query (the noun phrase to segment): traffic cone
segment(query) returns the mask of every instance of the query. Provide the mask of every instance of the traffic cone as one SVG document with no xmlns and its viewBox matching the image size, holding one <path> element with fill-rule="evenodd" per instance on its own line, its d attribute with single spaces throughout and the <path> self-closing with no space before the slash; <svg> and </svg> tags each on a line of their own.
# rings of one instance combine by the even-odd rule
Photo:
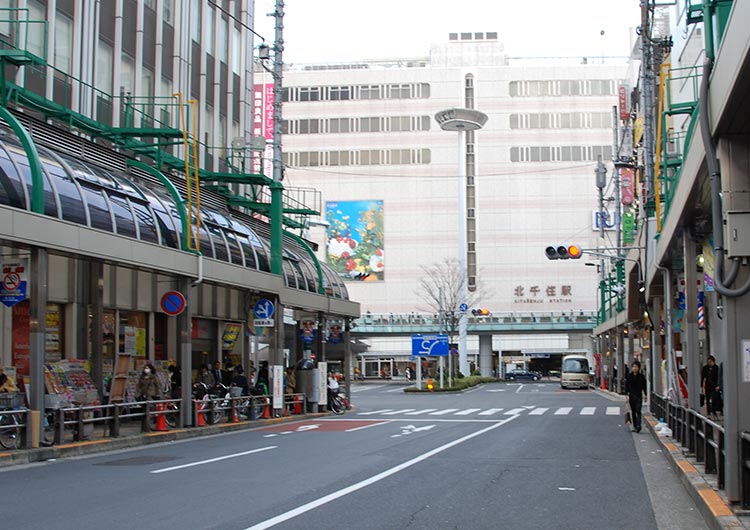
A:
<svg viewBox="0 0 750 530">
<path fill-rule="evenodd" d="M 156 417 L 156 422 L 155 431 L 168 431 L 168 429 L 164 413 L 159 413 Z M 158 411 L 165 411 L 166 409 L 165 405 L 160 403 L 161 404 L 157 404 L 156 409 Z"/>
<path fill-rule="evenodd" d="M 202 401 L 198 401 L 196 404 L 198 412 L 197 415 L 197 426 L 205 426 L 206 424 L 205 420 L 204 413 L 202 412 L 204 408 L 203 403 Z"/>
<path fill-rule="evenodd" d="M 237 409 L 236 406 L 232 408 L 232 422 L 235 423 L 239 423 L 239 414 Z"/>
<path fill-rule="evenodd" d="M 262 418 L 265 419 L 270 419 L 271 417 L 270 410 L 270 406 L 268 398 L 265 399 L 265 404 Z"/>
<path fill-rule="evenodd" d="M 296 414 L 300 414 L 302 413 L 301 406 L 302 400 L 301 396 L 297 395 L 296 394 L 295 399 L 293 413 Z"/>
<path fill-rule="evenodd" d="M 602 379 L 601 388 L 603 390 L 607 390 L 607 387 L 606 378 L 604 379 Z"/>
</svg>

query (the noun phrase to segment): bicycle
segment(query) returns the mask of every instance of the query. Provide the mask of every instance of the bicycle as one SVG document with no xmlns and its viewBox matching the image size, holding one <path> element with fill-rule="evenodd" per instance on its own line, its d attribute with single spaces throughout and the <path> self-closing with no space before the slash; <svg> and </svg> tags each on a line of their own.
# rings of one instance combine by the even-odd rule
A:
<svg viewBox="0 0 750 530">
<path fill-rule="evenodd" d="M 16 410 L 25 404 L 25 395 L 22 393 L 8 393 L 0 395 L 0 445 L 6 449 L 15 449 L 20 446 L 22 435 L 21 431 L 23 422 L 19 420 Z"/>
<path fill-rule="evenodd" d="M 339 395 L 338 391 L 332 391 L 329 392 L 328 402 L 330 410 L 336 415 L 343 415 L 347 408 L 346 401 L 343 396 Z"/>
</svg>

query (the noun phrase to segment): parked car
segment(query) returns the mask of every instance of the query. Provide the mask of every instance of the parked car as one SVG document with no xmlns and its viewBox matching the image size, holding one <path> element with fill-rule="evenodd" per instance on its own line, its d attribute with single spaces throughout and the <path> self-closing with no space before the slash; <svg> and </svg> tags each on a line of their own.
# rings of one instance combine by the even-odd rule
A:
<svg viewBox="0 0 750 530">
<path fill-rule="evenodd" d="M 537 381 L 541 379 L 543 375 L 539 372 L 517 369 L 506 372 L 505 377 L 506 380 L 514 381 L 517 380 L 526 380 Z"/>
</svg>

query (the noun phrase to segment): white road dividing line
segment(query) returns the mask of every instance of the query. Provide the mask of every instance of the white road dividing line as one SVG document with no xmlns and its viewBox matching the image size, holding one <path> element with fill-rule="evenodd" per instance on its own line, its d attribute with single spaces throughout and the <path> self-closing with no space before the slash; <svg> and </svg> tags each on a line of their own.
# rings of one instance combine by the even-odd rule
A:
<svg viewBox="0 0 750 530">
<path fill-rule="evenodd" d="M 392 411 L 391 412 L 383 413 L 383 415 L 393 415 L 404 414 L 408 412 L 414 411 L 415 409 L 410 408 L 408 409 L 403 409 Z"/>
<path fill-rule="evenodd" d="M 619 415 L 620 413 L 620 407 L 607 407 L 606 410 L 606 415 Z"/>
<path fill-rule="evenodd" d="M 480 408 L 471 408 L 469 409 L 463 410 L 455 413 L 454 415 L 461 416 L 466 416 L 472 414 L 481 410 Z"/>
<path fill-rule="evenodd" d="M 371 415 L 382 414 L 394 410 L 392 409 L 384 409 L 380 410 L 365 412 L 361 412 L 357 414 L 359 415 L 366 415 L 364 416 Z"/>
<path fill-rule="evenodd" d="M 572 411 L 572 407 L 562 407 L 555 411 L 554 415 L 567 415 Z"/>
<path fill-rule="evenodd" d="M 523 408 L 514 408 L 504 413 L 504 415 L 516 415 L 520 413 L 525 411 L 525 409 Z"/>
<path fill-rule="evenodd" d="M 501 408 L 492 408 L 487 410 L 483 411 L 478 414 L 480 416 L 487 416 L 495 414 L 505 409 Z"/>
<path fill-rule="evenodd" d="M 596 407 L 583 407 L 581 410 L 580 415 L 594 415 L 596 410 Z"/>
<path fill-rule="evenodd" d="M 520 384 L 516 391 L 515 392 L 515 393 L 519 393 L 522 389 L 524 386 L 524 384 Z"/>
<path fill-rule="evenodd" d="M 383 480 L 395 474 L 449 449 L 498 428 L 507 423 L 519 417 L 513 416 L 494 423 L 487 427 L 447 443 L 373 476 L 327 495 L 279 515 L 256 524 L 244 530 L 265 530 L 324 505 Z"/>
<path fill-rule="evenodd" d="M 536 409 L 530 411 L 529 414 L 530 415 L 542 415 L 546 413 L 549 409 L 547 408 L 543 408 L 539 407 L 541 408 L 534 408 Z"/>
<path fill-rule="evenodd" d="M 223 456 L 205 460 L 156 470 L 149 471 L 152 474 L 158 474 L 162 473 L 196 466 L 215 462 L 262 452 L 278 448 L 275 446 L 268 446 L 266 447 L 260 448 L 243 452 Z"/>
<path fill-rule="evenodd" d="M 451 408 L 453 409 L 445 409 L 430 413 L 430 415 L 443 415 L 455 412 L 456 412 L 460 409 Z"/>
<path fill-rule="evenodd" d="M 360 430 L 366 429 L 372 427 L 383 425 L 388 423 L 390 422 L 384 421 L 383 422 L 375 423 L 362 426 L 349 429 L 345 430 L 345 432 L 354 432 Z"/>
<path fill-rule="evenodd" d="M 426 409 L 416 410 L 415 411 L 406 413 L 406 415 L 419 415 L 435 411 L 438 409 L 430 408 L 430 409 Z"/>
</svg>

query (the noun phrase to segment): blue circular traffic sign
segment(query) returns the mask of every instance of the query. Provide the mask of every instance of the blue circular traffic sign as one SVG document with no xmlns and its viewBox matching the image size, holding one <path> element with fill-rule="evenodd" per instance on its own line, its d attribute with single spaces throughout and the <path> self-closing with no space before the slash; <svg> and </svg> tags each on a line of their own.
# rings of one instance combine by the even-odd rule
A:
<svg viewBox="0 0 750 530">
<path fill-rule="evenodd" d="M 162 311 L 170 316 L 176 316 L 183 312 L 186 306 L 186 301 L 184 296 L 179 291 L 168 291 L 162 296 L 160 304 Z"/>
</svg>

